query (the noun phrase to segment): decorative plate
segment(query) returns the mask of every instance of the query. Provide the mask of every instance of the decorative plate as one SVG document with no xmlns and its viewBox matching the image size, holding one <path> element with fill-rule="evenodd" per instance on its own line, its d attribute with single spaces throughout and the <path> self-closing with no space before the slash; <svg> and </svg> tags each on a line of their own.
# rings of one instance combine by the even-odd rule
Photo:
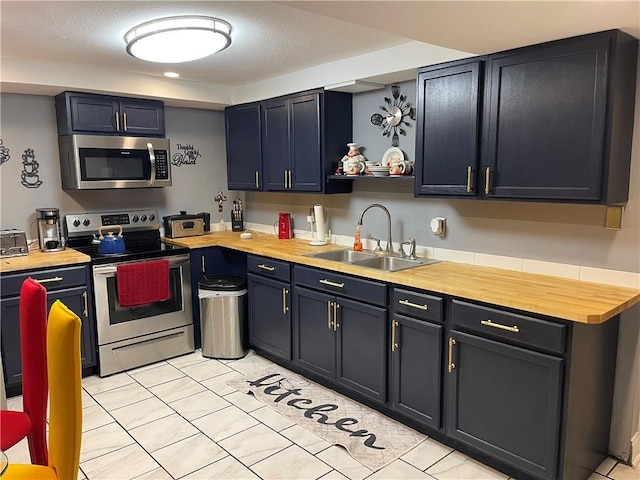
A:
<svg viewBox="0 0 640 480">
<path fill-rule="evenodd" d="M 389 167 L 391 164 L 391 158 L 395 157 L 399 157 L 399 161 L 404 161 L 405 157 L 403 151 L 396 147 L 390 147 L 384 154 L 382 158 L 382 165 Z"/>
</svg>

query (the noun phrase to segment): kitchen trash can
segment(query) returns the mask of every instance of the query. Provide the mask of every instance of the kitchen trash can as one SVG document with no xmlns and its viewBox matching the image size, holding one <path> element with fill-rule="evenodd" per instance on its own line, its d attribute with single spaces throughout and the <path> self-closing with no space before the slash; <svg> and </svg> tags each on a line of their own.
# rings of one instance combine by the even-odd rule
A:
<svg viewBox="0 0 640 480">
<path fill-rule="evenodd" d="M 200 305 L 200 314 L 202 345 L 202 355 L 209 358 L 226 359 L 236 359 L 244 357 L 248 351 L 247 298 L 246 280 L 244 276 L 228 274 L 219 274 L 209 275 L 205 274 L 199 284 L 198 294 Z"/>
</svg>

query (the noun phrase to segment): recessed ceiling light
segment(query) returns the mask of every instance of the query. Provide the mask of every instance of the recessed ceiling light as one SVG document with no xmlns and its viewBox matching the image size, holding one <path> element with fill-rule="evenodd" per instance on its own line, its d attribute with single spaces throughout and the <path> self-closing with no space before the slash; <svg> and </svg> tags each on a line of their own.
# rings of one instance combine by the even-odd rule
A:
<svg viewBox="0 0 640 480">
<path fill-rule="evenodd" d="M 161 63 L 180 63 L 200 59 L 218 52 L 228 47 L 231 42 L 231 25 L 223 20 L 214 17 L 198 16 L 177 16 L 153 20 L 137 26 L 128 31 L 125 37 L 128 53 L 133 56 L 144 60 Z"/>
<path fill-rule="evenodd" d="M 179 73 L 167 71 L 168 72 L 164 72 L 164 76 L 170 78 L 179 78 L 180 76 L 180 74 Z"/>
</svg>

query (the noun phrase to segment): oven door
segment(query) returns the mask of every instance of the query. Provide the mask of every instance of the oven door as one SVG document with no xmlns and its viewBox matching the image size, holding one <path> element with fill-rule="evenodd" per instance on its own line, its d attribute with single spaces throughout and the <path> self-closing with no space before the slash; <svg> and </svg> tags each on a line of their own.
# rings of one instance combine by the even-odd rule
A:
<svg viewBox="0 0 640 480">
<path fill-rule="evenodd" d="M 102 265 L 93 266 L 98 344 L 105 345 L 114 342 L 131 339 L 148 334 L 155 333 L 174 328 L 193 324 L 191 301 L 190 266 L 188 254 L 165 257 L 170 263 L 169 279 L 171 296 L 168 300 L 131 307 L 122 307 L 118 301 L 117 291 L 116 264 Z"/>
</svg>

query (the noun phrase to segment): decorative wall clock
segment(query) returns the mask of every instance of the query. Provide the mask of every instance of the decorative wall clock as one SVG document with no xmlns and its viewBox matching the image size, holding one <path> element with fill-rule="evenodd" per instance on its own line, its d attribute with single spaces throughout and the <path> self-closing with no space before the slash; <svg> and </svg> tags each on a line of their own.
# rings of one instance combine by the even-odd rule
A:
<svg viewBox="0 0 640 480">
<path fill-rule="evenodd" d="M 371 123 L 381 128 L 383 136 L 392 137 L 392 146 L 399 147 L 399 135 L 406 135 L 406 131 L 403 126 L 410 126 L 407 120 L 415 120 L 415 109 L 410 103 L 406 101 L 406 96 L 400 94 L 399 86 L 395 85 L 391 87 L 392 98 L 384 97 L 386 105 L 382 105 L 379 107 L 385 114 L 375 113 L 371 116 Z"/>
</svg>

